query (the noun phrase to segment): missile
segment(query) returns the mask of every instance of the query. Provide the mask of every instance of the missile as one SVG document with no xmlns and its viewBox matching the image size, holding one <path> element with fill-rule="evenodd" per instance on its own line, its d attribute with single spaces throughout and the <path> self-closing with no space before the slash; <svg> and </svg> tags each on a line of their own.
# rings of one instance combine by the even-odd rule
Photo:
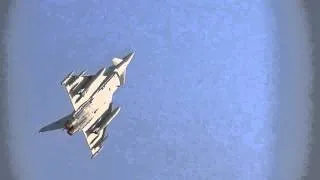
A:
<svg viewBox="0 0 320 180">
<path fill-rule="evenodd" d="M 80 74 L 79 74 L 75 80 L 75 82 L 86 74 L 87 70 L 82 71 Z"/>
<path fill-rule="evenodd" d="M 101 126 L 101 122 L 100 120 L 104 119 L 106 116 L 112 112 L 113 103 L 111 102 L 109 105 L 109 107 L 105 113 L 104 111 L 104 113 L 100 118 L 100 119 L 93 124 L 88 130 L 88 131 L 93 132 L 93 129 L 94 131 L 97 127 Z M 94 138 L 91 143 L 95 140 Z"/>
<path fill-rule="evenodd" d="M 98 147 L 99 146 L 101 146 L 104 141 L 108 138 L 108 134 L 102 138 L 95 143 L 95 145 L 90 149 L 94 149 Z"/>
<path fill-rule="evenodd" d="M 111 111 L 112 112 L 108 114 L 103 118 L 102 118 L 97 126 L 93 129 L 93 133 L 97 134 L 98 132 L 108 126 L 109 124 L 115 117 L 119 112 L 120 111 L 120 107 L 119 107 L 115 108 L 115 109 Z"/>
<path fill-rule="evenodd" d="M 77 76 L 73 82 L 74 85 L 72 85 L 72 89 L 71 87 L 70 92 L 75 92 L 75 91 L 79 86 L 83 80 L 84 78 L 83 77 L 86 73 L 88 71 L 85 70 L 83 71 Z"/>
<path fill-rule="evenodd" d="M 61 86 L 62 85 L 68 84 L 67 83 L 71 78 L 74 72 L 69 73 L 61 82 Z"/>
<path fill-rule="evenodd" d="M 80 76 L 82 76 L 86 74 L 87 70 L 82 71 L 79 75 Z"/>
<path fill-rule="evenodd" d="M 106 70 L 106 68 L 101 68 L 96 74 L 96 76 L 101 76 L 105 74 Z"/>
<path fill-rule="evenodd" d="M 82 97 L 82 95 L 80 94 L 76 94 L 74 98 L 76 98 L 75 103 L 77 103 Z"/>
</svg>

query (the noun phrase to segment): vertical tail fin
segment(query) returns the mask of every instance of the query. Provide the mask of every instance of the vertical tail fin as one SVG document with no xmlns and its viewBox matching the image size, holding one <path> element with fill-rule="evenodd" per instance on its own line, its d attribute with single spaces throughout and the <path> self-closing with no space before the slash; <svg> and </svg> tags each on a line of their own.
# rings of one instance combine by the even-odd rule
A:
<svg viewBox="0 0 320 180">
<path fill-rule="evenodd" d="M 73 118 L 72 113 L 68 115 L 67 115 L 52 123 L 48 125 L 47 125 L 39 130 L 39 132 L 54 131 L 52 130 L 63 129 L 64 127 L 64 125 L 67 121 L 72 119 Z"/>
</svg>

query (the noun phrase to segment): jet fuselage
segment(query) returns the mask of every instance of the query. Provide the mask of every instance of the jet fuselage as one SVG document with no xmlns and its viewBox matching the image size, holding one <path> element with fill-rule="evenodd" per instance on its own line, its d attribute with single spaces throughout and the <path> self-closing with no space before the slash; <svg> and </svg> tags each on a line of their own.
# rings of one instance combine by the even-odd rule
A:
<svg viewBox="0 0 320 180">
<path fill-rule="evenodd" d="M 113 108 L 112 103 L 113 95 L 119 87 L 125 84 L 127 66 L 131 61 L 134 55 L 133 51 L 121 59 L 116 57 L 112 59 L 112 65 L 107 68 L 103 68 L 93 75 L 87 75 L 85 70 L 78 74 L 73 74 L 73 72 L 67 75 L 61 82 L 61 84 L 67 92 L 73 107 L 73 112 L 69 113 L 58 120 L 47 125 L 41 128 L 38 132 L 45 132 L 60 129 L 66 129 L 68 134 L 72 135 L 80 130 L 83 133 L 91 153 L 91 158 L 95 157 L 100 152 L 103 147 L 103 141 L 107 140 L 108 134 L 107 129 L 111 121 L 116 117 L 120 110 L 120 106 Z"/>
<path fill-rule="evenodd" d="M 87 92 L 83 96 L 79 101 L 84 101 L 84 103 L 80 106 L 78 110 L 73 113 L 73 119 L 69 121 L 65 124 L 66 129 L 68 129 L 68 134 L 71 135 L 82 129 L 86 126 L 94 125 L 108 109 L 112 100 L 112 96 L 115 91 L 120 87 L 120 77 L 117 72 L 111 72 L 108 76 L 104 76 L 105 68 L 100 70 L 84 92 Z"/>
</svg>

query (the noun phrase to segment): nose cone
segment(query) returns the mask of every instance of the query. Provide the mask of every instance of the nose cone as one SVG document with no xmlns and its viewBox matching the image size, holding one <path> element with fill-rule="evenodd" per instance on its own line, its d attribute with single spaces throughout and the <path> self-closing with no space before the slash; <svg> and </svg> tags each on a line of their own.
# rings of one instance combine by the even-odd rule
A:
<svg viewBox="0 0 320 180">
<path fill-rule="evenodd" d="M 125 61 L 128 65 L 130 63 L 133 58 L 135 54 L 136 53 L 132 52 L 130 53 L 122 59 Z"/>
<path fill-rule="evenodd" d="M 134 53 L 132 52 L 130 53 L 124 57 L 123 56 L 122 60 L 117 66 L 115 71 L 119 73 L 119 74 L 123 74 L 126 70 L 127 66 L 129 65 L 132 60 L 134 56 Z"/>
</svg>

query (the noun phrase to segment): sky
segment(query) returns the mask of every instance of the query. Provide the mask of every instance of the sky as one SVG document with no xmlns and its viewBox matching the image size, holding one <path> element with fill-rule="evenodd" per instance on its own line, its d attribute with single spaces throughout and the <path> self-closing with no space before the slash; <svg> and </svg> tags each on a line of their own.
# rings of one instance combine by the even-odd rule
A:
<svg viewBox="0 0 320 180">
<path fill-rule="evenodd" d="M 279 4 L 264 0 L 248 1 L 167 1 L 98 1 L 78 2 L 70 0 L 59 1 L 39 0 L 24 1 L 18 0 L 11 8 L 7 36 L 7 47 L 9 67 L 9 87 L 10 127 L 12 132 L 9 137 L 15 174 L 21 179 L 90 179 L 94 178 L 123 179 L 246 179 L 299 179 L 305 172 L 310 121 L 311 62 L 307 36 L 296 36 L 307 32 L 304 25 L 304 14 L 297 3 L 275 7 Z M 102 151 L 96 159 L 91 160 L 89 151 L 82 133 L 69 137 L 63 130 L 44 134 L 37 133 L 40 128 L 72 111 L 72 107 L 66 93 L 59 83 L 71 70 L 79 72 L 86 69 L 91 73 L 95 73 L 99 68 L 109 66 L 112 58 L 125 56 L 130 51 L 135 51 L 135 58 L 128 67 L 126 83 L 114 96 L 114 103 L 123 109 L 109 127 L 109 137 Z"/>
</svg>

